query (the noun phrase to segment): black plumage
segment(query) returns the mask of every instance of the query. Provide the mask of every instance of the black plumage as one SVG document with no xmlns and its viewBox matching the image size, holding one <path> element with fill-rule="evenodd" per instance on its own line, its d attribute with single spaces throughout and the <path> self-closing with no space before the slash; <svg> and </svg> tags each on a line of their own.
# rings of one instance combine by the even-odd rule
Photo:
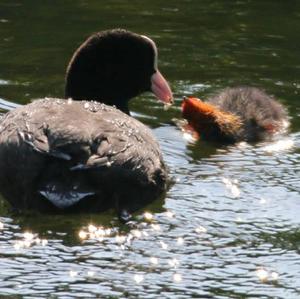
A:
<svg viewBox="0 0 300 299">
<path fill-rule="evenodd" d="M 154 42 L 148 38 L 123 30 L 113 30 L 95 34 L 86 41 L 75 53 L 68 67 L 66 79 L 66 96 L 70 99 L 58 99 L 50 98 L 38 100 L 9 112 L 2 119 L 0 125 L 0 191 L 15 209 L 32 209 L 44 212 L 90 211 L 96 212 L 115 207 L 120 217 L 126 219 L 129 214 L 162 195 L 167 188 L 167 174 L 159 146 L 152 133 L 145 125 L 125 114 L 128 110 L 128 102 L 130 98 L 144 91 L 152 89 L 164 102 L 172 101 L 172 95 L 168 85 L 159 72 L 156 65 L 157 51 Z M 159 87 L 153 88 L 153 77 L 159 73 L 158 82 Z M 116 105 L 116 109 L 106 104 Z"/>
</svg>

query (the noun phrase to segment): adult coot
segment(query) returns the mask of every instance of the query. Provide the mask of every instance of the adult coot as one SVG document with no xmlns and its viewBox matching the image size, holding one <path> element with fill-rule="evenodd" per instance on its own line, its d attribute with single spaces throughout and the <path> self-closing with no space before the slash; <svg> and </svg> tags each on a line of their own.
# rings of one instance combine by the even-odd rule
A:
<svg viewBox="0 0 300 299">
<path fill-rule="evenodd" d="M 0 191 L 16 210 L 31 209 L 43 212 L 89 211 L 94 212 L 102 211 L 112 207 L 116 209 L 120 218 L 126 221 L 132 212 L 162 195 L 166 189 L 167 175 L 159 146 L 150 130 L 143 124 L 129 116 L 128 101 L 133 97 L 145 91 L 152 91 L 161 100 L 167 103 L 172 102 L 172 93 L 166 81 L 157 69 L 157 49 L 152 39 L 124 30 L 117 29 L 93 34 L 77 49 L 68 66 L 66 78 L 66 99 L 47 98 L 38 100 L 7 113 L 0 123 Z"/>
<path fill-rule="evenodd" d="M 259 89 L 254 87 L 237 87 L 225 89 L 215 96 L 204 102 L 196 98 L 185 98 L 182 105 L 182 111 L 183 117 L 187 119 L 190 127 L 197 132 L 200 137 L 207 140 L 226 142 L 247 141 L 252 142 L 261 140 L 273 135 L 283 132 L 288 127 L 288 116 L 286 111 L 282 105 L 271 96 Z"/>
</svg>

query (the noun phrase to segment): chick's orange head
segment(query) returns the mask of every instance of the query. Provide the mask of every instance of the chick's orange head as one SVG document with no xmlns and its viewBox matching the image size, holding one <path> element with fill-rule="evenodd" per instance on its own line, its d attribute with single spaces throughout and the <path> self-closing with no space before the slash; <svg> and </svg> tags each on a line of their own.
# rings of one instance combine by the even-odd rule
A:
<svg viewBox="0 0 300 299">
<path fill-rule="evenodd" d="M 187 119 L 189 123 L 194 129 L 198 130 L 203 129 L 202 126 L 204 125 L 215 121 L 215 115 L 216 107 L 210 104 L 204 102 L 197 98 L 191 97 L 185 97 L 182 103 L 182 116 L 186 119 Z"/>
<path fill-rule="evenodd" d="M 210 135 L 217 130 L 224 133 L 221 134 L 231 134 L 238 130 L 241 125 L 239 117 L 221 110 L 217 107 L 211 104 L 204 102 L 197 98 L 191 97 L 185 97 L 182 104 L 182 116 L 187 119 L 190 126 L 200 134 Z"/>
</svg>

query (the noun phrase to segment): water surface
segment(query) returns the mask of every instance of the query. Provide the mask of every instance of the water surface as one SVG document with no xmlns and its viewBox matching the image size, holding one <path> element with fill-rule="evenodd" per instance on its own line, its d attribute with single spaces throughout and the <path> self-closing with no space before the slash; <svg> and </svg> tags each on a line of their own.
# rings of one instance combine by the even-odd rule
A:
<svg viewBox="0 0 300 299">
<path fill-rule="evenodd" d="M 21 104 L 28 103 L 32 99 L 48 96 L 63 97 L 65 67 L 74 50 L 90 33 L 108 28 L 121 27 L 148 35 L 156 41 L 159 48 L 159 63 L 161 71 L 169 80 L 174 92 L 176 103 L 168 112 L 149 94 L 144 94 L 130 102 L 135 117 L 151 127 L 161 145 L 165 159 L 175 182 L 167 194 L 165 200 L 155 202 L 144 210 L 152 214 L 137 213 L 135 221 L 125 226 L 121 225 L 112 212 L 96 215 L 53 216 L 11 214 L 4 201 L 0 201 L 0 298 L 25 298 L 300 298 L 300 292 L 300 123 L 299 119 L 300 65 L 299 47 L 300 21 L 299 5 L 296 1 L 280 2 L 264 0 L 214 1 L 203 0 L 159 1 L 118 0 L 106 1 L 21 1 L 1 0 L 0 5 L 0 97 Z M 291 117 L 291 128 L 287 135 L 271 142 L 255 144 L 242 143 L 231 146 L 218 146 L 203 142 L 189 143 L 171 119 L 180 117 L 180 104 L 182 95 L 194 95 L 204 99 L 221 88 L 240 84 L 257 86 L 276 96 L 287 108 Z M 9 107 L 2 105 L 3 111 Z"/>
</svg>

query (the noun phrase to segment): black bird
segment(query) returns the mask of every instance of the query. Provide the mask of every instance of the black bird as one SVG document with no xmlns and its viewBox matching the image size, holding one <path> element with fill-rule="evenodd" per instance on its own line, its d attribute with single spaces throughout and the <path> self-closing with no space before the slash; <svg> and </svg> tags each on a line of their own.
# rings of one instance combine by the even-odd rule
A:
<svg viewBox="0 0 300 299">
<path fill-rule="evenodd" d="M 198 133 L 199 137 L 208 140 L 223 142 L 230 142 L 242 141 L 255 142 L 285 131 L 289 124 L 288 115 L 284 107 L 273 97 L 269 95 L 262 90 L 254 87 L 240 87 L 226 88 L 216 95 L 204 102 L 196 98 L 188 98 L 184 99 L 182 106 L 183 117 L 187 119 L 190 127 Z"/>
<path fill-rule="evenodd" d="M 65 93 L 66 99 L 44 98 L 8 112 L 0 122 L 0 191 L 15 209 L 20 210 L 28 209 L 43 212 L 98 212 L 111 208 L 115 208 L 120 218 L 126 221 L 131 213 L 160 196 L 167 190 L 167 173 L 159 146 L 152 133 L 146 126 L 129 116 L 128 101 L 133 97 L 145 91 L 151 91 L 161 100 L 166 103 L 172 103 L 172 93 L 166 81 L 157 69 L 157 49 L 155 44 L 150 38 L 120 29 L 114 29 L 93 34 L 77 49 L 67 68 Z"/>
</svg>

